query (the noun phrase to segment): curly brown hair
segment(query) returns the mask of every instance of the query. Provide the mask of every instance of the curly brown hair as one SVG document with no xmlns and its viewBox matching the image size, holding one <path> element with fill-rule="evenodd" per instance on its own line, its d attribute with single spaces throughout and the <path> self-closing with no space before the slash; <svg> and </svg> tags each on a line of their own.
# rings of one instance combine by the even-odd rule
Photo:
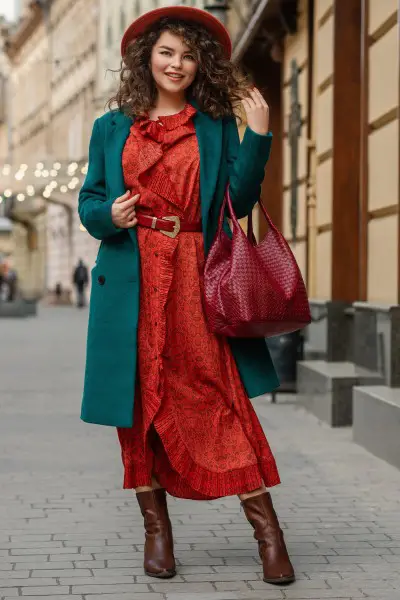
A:
<svg viewBox="0 0 400 600">
<path fill-rule="evenodd" d="M 150 65 L 152 49 L 163 32 L 168 31 L 182 38 L 194 54 L 198 64 L 198 70 L 194 81 L 186 91 L 187 99 L 195 100 L 200 110 L 210 115 L 215 119 L 240 114 L 240 101 L 245 96 L 250 84 L 249 80 L 241 72 L 226 56 L 222 46 L 207 29 L 196 23 L 191 23 L 178 19 L 165 18 L 160 20 L 130 44 L 118 70 L 120 81 L 118 92 L 107 102 L 110 110 L 117 105 L 119 110 L 130 116 L 144 116 L 154 107 L 157 97 L 157 89 L 151 71 Z"/>
</svg>

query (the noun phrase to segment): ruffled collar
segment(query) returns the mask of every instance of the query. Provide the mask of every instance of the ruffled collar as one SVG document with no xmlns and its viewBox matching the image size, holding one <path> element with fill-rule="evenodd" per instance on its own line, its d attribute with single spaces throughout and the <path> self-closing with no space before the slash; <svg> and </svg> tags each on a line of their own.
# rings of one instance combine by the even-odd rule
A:
<svg viewBox="0 0 400 600">
<path fill-rule="evenodd" d="M 159 116 L 157 120 L 151 120 L 146 116 L 138 118 L 135 122 L 143 135 L 151 138 L 156 141 L 162 141 L 165 132 L 174 130 L 185 125 L 190 121 L 197 111 L 191 104 L 187 103 L 182 111 L 173 115 Z"/>
</svg>

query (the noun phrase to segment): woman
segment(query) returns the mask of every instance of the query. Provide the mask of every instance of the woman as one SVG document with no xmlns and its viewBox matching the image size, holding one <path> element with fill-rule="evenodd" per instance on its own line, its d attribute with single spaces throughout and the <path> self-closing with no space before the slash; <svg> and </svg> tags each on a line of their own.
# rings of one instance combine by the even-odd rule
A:
<svg viewBox="0 0 400 600">
<path fill-rule="evenodd" d="M 123 61 L 119 91 L 110 103 L 118 107 L 95 122 L 89 149 L 89 170 L 79 198 L 79 215 L 89 233 L 102 241 L 93 273 L 82 420 L 117 427 L 125 472 L 124 488 L 135 489 L 145 525 L 145 572 L 152 577 L 169 578 L 176 574 L 171 525 L 167 510 L 166 491 L 175 497 L 204 500 L 238 494 L 258 542 L 266 583 L 285 583 L 295 578 L 269 492 L 265 489 L 280 483 L 275 461 L 249 398 L 274 390 L 278 382 L 264 340 L 227 339 L 215 336 L 208 330 L 202 303 L 202 276 L 205 259 L 213 238 L 227 182 L 238 217 L 248 215 L 258 198 L 271 143 L 268 127 L 268 106 L 258 90 L 249 86 L 230 61 L 231 43 L 225 27 L 208 13 L 187 6 L 153 10 L 135 21 L 121 40 Z M 241 103 L 246 113 L 248 126 L 241 145 L 233 110 Z"/>
</svg>

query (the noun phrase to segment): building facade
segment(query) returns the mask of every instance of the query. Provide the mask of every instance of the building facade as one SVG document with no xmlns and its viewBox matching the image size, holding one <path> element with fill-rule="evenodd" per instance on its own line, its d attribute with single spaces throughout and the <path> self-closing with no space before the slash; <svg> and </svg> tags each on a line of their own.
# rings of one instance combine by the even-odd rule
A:
<svg viewBox="0 0 400 600">
<path fill-rule="evenodd" d="M 21 6 L 20 20 L 7 40 L 8 55 L 11 63 L 10 94 L 13 100 L 7 118 L 11 132 L 9 159 L 14 171 L 18 165 L 28 165 L 27 175 L 19 185 L 14 184 L 18 192 L 25 192 L 25 201 L 16 204 L 13 213 L 15 249 L 15 264 L 19 274 L 22 291 L 26 296 L 40 297 L 60 284 L 64 290 L 71 291 L 71 272 L 79 256 L 92 263 L 97 251 L 97 243 L 81 230 L 76 210 L 77 192 L 70 189 L 64 198 L 57 187 L 44 197 L 42 179 L 32 176 L 40 163 L 51 169 L 54 163 L 69 163 L 82 160 L 86 155 L 94 113 L 97 67 L 97 37 L 99 14 L 97 0 L 54 0 Z M 32 198 L 26 196 L 27 184 L 37 189 Z"/>
<path fill-rule="evenodd" d="M 398 303 L 400 298 L 399 193 L 399 96 L 400 90 L 399 45 L 400 21 L 398 0 L 257 0 L 230 2 L 229 24 L 234 42 L 234 55 L 264 91 L 270 105 L 274 143 L 263 192 L 273 218 L 288 239 L 304 274 L 312 298 L 353 302 L 359 300 L 375 303 Z"/>
</svg>

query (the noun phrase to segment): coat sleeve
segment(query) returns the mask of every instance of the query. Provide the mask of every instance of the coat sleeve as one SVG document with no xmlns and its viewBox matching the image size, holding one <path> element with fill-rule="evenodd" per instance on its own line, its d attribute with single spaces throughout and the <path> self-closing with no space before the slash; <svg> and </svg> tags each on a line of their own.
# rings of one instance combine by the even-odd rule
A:
<svg viewBox="0 0 400 600">
<path fill-rule="evenodd" d="M 242 218 L 248 215 L 260 197 L 261 193 L 261 186 L 265 173 L 265 166 L 269 158 L 272 141 L 272 132 L 265 135 L 258 134 L 247 126 L 242 142 L 240 140 L 235 118 L 231 118 L 227 123 L 227 157 L 229 173 L 230 194 L 235 212 L 238 218 Z"/>
<path fill-rule="evenodd" d="M 96 120 L 93 127 L 89 148 L 89 160 L 88 171 L 84 182 L 79 194 L 78 212 L 82 223 L 91 236 L 101 240 L 121 232 L 123 230 L 118 228 L 112 223 L 111 210 L 114 199 L 107 199 L 105 180 L 105 167 L 103 139 L 100 133 L 98 120 Z"/>
</svg>

